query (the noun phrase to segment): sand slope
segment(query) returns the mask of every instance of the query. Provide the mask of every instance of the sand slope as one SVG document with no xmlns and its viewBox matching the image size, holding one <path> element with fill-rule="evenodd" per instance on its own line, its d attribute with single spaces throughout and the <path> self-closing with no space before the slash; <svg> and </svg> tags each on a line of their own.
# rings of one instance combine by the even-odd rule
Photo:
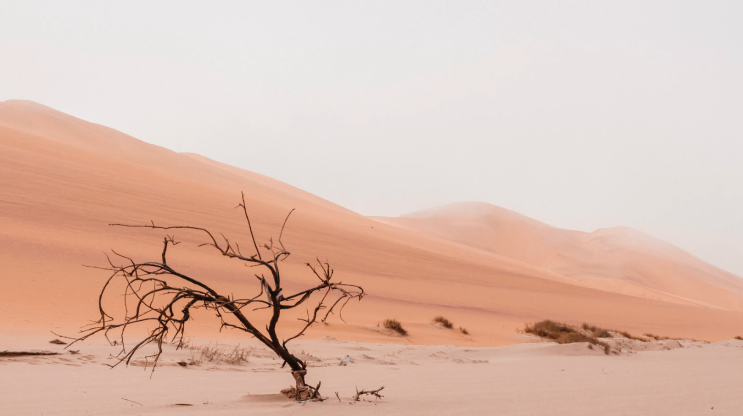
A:
<svg viewBox="0 0 743 416">
<path fill-rule="evenodd" d="M 531 242 L 519 232 L 512 234 L 512 241 L 497 243 L 526 255 L 477 247 L 375 221 L 273 179 L 193 155 L 181 154 L 143 142 L 114 130 L 87 122 L 32 102 L 8 101 L 0 104 L 0 249 L 0 329 L 6 332 L 72 330 L 96 315 L 95 299 L 106 273 L 82 265 L 102 265 L 106 261 L 101 251 L 112 248 L 141 260 L 157 259 L 162 233 L 108 227 L 109 223 L 135 223 L 186 224 L 208 227 L 248 246 L 247 227 L 235 206 L 244 190 L 259 240 L 275 236 L 288 210 L 296 207 L 283 238 L 292 253 L 284 268 L 287 290 L 300 290 L 314 281 L 303 265 L 318 255 L 330 261 L 343 281 L 362 284 L 371 295 L 344 313 L 349 325 L 337 323 L 314 329 L 309 336 L 331 334 L 338 338 L 364 340 L 395 340 L 374 327 L 379 320 L 394 317 L 403 321 L 412 334 L 405 342 L 474 345 L 498 345 L 522 342 L 515 330 L 525 322 L 546 318 L 592 323 L 634 331 L 713 340 L 729 339 L 743 328 L 737 277 L 724 275 L 704 276 L 691 275 L 681 285 L 653 274 L 654 281 L 630 280 L 639 290 L 596 284 L 594 274 L 566 273 L 563 267 L 544 267 L 553 258 L 554 242 L 543 243 L 544 251 L 531 255 Z M 186 243 L 173 252 L 172 263 L 208 281 L 225 293 L 254 293 L 251 270 L 193 246 L 198 242 L 190 235 L 178 234 Z M 471 331 L 470 337 L 432 327 L 429 320 L 440 313 Z M 612 275 L 617 264 L 599 257 L 588 259 L 615 281 L 626 281 Z M 675 260 L 659 263 L 657 254 L 648 266 L 676 274 L 674 267 L 693 267 Z M 192 328 L 211 334 L 209 320 L 199 318 Z M 612 234 L 595 245 L 616 244 L 617 235 Z M 646 265 L 644 254 L 633 264 Z"/>
<path fill-rule="evenodd" d="M 590 233 L 556 228 L 507 209 L 480 202 L 465 202 L 426 210 L 395 218 L 377 218 L 380 221 L 518 260 L 567 277 L 575 278 L 594 287 L 640 296 L 668 300 L 669 295 L 708 306 L 740 311 L 743 292 L 743 279 L 713 266 L 676 247 L 633 229 L 622 227 L 600 229 Z"/>
</svg>

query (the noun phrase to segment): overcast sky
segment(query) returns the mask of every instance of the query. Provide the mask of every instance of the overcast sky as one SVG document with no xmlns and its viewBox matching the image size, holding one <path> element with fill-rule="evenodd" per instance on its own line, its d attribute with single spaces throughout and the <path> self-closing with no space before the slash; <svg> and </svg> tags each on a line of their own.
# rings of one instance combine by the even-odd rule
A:
<svg viewBox="0 0 743 416">
<path fill-rule="evenodd" d="M 394 216 L 446 203 L 474 200 L 500 205 L 559 227 L 588 231 L 619 225 L 634 227 L 679 246 L 716 265 L 743 276 L 743 1 L 473 2 L 378 2 L 149 2 L 39 2 L 0 2 L 0 99 L 29 99 L 174 150 L 192 152 L 276 178 L 363 214 Z"/>
</svg>

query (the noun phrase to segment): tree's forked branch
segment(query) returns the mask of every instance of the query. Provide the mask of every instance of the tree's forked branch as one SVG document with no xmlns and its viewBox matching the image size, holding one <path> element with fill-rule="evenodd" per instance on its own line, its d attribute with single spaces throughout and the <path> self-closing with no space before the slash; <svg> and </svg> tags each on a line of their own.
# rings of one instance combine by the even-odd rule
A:
<svg viewBox="0 0 743 416">
<path fill-rule="evenodd" d="M 165 234 L 160 261 L 140 262 L 111 250 L 114 255 L 124 261 L 118 265 L 106 254 L 109 267 L 100 267 L 112 272 L 99 293 L 98 305 L 100 318 L 82 329 L 80 337 L 74 339 L 67 347 L 101 332 L 112 345 L 121 345 L 114 367 L 122 363 L 130 364 L 136 353 L 149 344 L 154 344 L 156 348 L 151 354 L 144 356 L 145 366 L 151 365 L 154 370 L 163 351 L 163 344 L 183 339 L 188 322 L 192 319 L 192 311 L 198 309 L 211 310 L 220 321 L 220 329 L 227 328 L 241 330 L 255 337 L 280 357 L 290 366 L 295 374 L 306 370 L 306 364 L 287 349 L 287 343 L 303 335 L 316 321 L 325 322 L 336 309 L 341 320 L 343 307 L 352 299 L 362 299 L 365 294 L 362 287 L 332 281 L 333 271 L 328 262 L 317 261 L 319 268 L 306 264 L 320 281 L 318 285 L 284 297 L 281 285 L 279 263 L 290 255 L 282 240 L 284 229 L 294 208 L 288 213 L 282 224 L 276 249 L 271 238 L 264 247 L 273 255 L 271 259 L 263 259 L 254 235 L 247 210 L 244 192 L 238 207 L 242 207 L 256 253 L 248 257 L 242 254 L 238 243 L 233 243 L 221 233 L 222 241 L 218 241 L 214 234 L 205 228 L 189 226 L 158 226 L 153 221 L 144 225 L 109 224 L 113 226 L 167 230 L 194 231 L 205 234 L 208 239 L 197 247 L 206 245 L 214 247 L 224 256 L 244 261 L 247 265 L 265 267 L 273 279 L 273 287 L 263 275 L 254 274 L 260 285 L 257 296 L 245 298 L 223 296 L 200 279 L 177 271 L 167 260 L 171 248 L 180 244 L 173 235 Z M 280 342 L 276 329 L 282 311 L 295 308 L 308 302 L 313 294 L 322 291 L 322 296 L 301 321 L 305 323 L 297 333 Z M 113 281 L 120 281 L 124 286 L 124 318 L 114 319 L 115 314 L 108 312 L 103 296 L 112 288 Z M 259 329 L 248 316 L 251 305 L 258 307 L 252 310 L 271 309 L 271 319 L 265 330 Z M 127 329 L 134 325 L 147 327 L 146 336 L 130 346 L 125 343 Z M 308 391 L 314 391 L 312 398 L 318 394 L 318 387 L 307 386 Z M 111 341 L 111 334 L 116 334 L 117 340 Z"/>
</svg>

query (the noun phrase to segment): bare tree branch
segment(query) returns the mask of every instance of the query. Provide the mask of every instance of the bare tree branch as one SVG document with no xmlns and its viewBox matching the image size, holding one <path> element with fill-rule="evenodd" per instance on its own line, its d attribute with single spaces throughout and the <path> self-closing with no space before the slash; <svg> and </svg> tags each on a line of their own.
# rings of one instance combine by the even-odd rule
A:
<svg viewBox="0 0 743 416">
<path fill-rule="evenodd" d="M 382 396 L 379 392 L 384 389 L 384 385 L 378 389 L 366 391 L 362 389 L 360 392 L 357 387 L 356 389 L 356 393 L 353 399 L 355 401 L 359 401 L 362 395 L 370 395 L 374 396 L 379 399 L 383 398 L 385 396 Z"/>
<path fill-rule="evenodd" d="M 281 285 L 279 263 L 290 255 L 282 240 L 284 229 L 293 210 L 286 216 L 279 234 L 278 247 L 274 247 L 272 239 L 261 247 L 270 252 L 270 259 L 262 255 L 254 235 L 243 192 L 241 203 L 237 206 L 242 208 L 256 253 L 250 256 L 243 255 L 237 243 L 233 243 L 221 233 L 222 242 L 218 241 L 214 234 L 205 228 L 190 226 L 158 226 L 152 221 L 145 225 L 109 224 L 113 226 L 133 228 L 148 228 L 156 230 L 179 230 L 198 233 L 207 237 L 207 241 L 197 245 L 213 247 L 226 257 L 240 260 L 252 266 L 264 267 L 272 276 L 273 288 L 262 275 L 254 274 L 259 283 L 259 293 L 252 297 L 236 299 L 233 295 L 224 296 L 198 278 L 182 273 L 167 263 L 167 257 L 172 248 L 180 244 L 173 235 L 165 234 L 160 261 L 137 262 L 112 250 L 113 255 L 123 260 L 123 264 L 117 264 L 106 254 L 109 267 L 97 267 L 111 272 L 99 295 L 98 303 L 100 318 L 81 330 L 82 335 L 74 339 L 67 347 L 101 332 L 112 345 L 120 345 L 118 360 L 112 367 L 122 363 L 129 364 L 137 352 L 150 343 L 156 346 L 155 352 L 144 356 L 145 365 L 151 365 L 154 370 L 163 351 L 163 343 L 182 341 L 187 324 L 192 318 L 192 310 L 205 309 L 213 312 L 220 322 L 219 329 L 228 328 L 240 330 L 254 336 L 288 364 L 297 383 L 293 397 L 297 400 L 319 400 L 320 383 L 315 387 L 305 384 L 306 364 L 287 349 L 287 343 L 303 335 L 319 318 L 323 323 L 339 304 L 339 315 L 350 299 L 362 299 L 365 294 L 361 287 L 332 281 L 333 271 L 328 262 L 317 261 L 319 268 L 306 264 L 321 283 L 313 287 L 285 297 Z M 299 318 L 304 324 L 297 333 L 280 342 L 276 331 L 283 310 L 292 309 L 306 303 L 315 292 L 323 292 L 316 305 L 307 311 L 306 318 Z M 124 318 L 116 319 L 108 311 L 103 298 L 115 280 L 121 280 L 124 285 Z M 265 330 L 258 329 L 248 317 L 247 313 L 261 309 L 271 309 L 271 317 Z M 149 328 L 146 336 L 131 346 L 127 345 L 125 333 L 129 327 L 137 325 Z M 118 340 L 112 341 L 108 335 L 116 333 Z M 245 309 L 249 305 L 258 306 L 253 309 Z"/>
</svg>

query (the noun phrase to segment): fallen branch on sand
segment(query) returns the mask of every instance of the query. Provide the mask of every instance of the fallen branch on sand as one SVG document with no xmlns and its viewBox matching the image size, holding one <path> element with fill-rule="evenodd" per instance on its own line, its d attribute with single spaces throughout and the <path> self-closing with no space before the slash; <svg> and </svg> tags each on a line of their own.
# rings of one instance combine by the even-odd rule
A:
<svg viewBox="0 0 743 416">
<path fill-rule="evenodd" d="M 124 398 L 121 399 L 138 405 L 140 406 L 144 406 L 142 404 L 135 401 Z"/>
<path fill-rule="evenodd" d="M 356 394 L 353 399 L 355 401 L 360 401 L 360 397 L 363 395 L 372 395 L 380 399 L 385 397 L 378 393 L 385 388 L 383 386 L 378 389 L 369 391 L 361 390 L 360 392 L 357 387 L 356 390 Z"/>
<path fill-rule="evenodd" d="M 44 351 L 6 351 L 8 350 L 0 352 L 0 357 L 9 357 L 32 356 L 48 356 L 56 355 L 60 354 L 56 352 Z"/>
</svg>

